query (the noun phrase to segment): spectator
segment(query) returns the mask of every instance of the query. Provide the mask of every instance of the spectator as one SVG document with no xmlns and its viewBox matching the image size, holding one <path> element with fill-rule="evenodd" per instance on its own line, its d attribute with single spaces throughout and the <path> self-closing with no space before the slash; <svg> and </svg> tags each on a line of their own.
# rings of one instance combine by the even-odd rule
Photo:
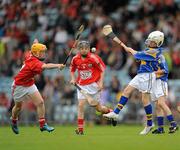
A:
<svg viewBox="0 0 180 150">
<path fill-rule="evenodd" d="M 5 93 L 3 92 L 4 93 L 0 93 L 0 120 L 1 124 L 7 123 L 8 122 L 7 113 L 7 112 L 10 102 Z"/>
</svg>

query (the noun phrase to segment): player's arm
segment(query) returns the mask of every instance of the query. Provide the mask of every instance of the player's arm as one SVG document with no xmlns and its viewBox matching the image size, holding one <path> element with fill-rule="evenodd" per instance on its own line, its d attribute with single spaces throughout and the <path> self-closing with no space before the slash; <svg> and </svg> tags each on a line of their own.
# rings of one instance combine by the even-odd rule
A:
<svg viewBox="0 0 180 150">
<path fill-rule="evenodd" d="M 160 60 L 160 65 L 159 65 L 161 70 L 165 73 L 168 74 L 169 72 L 168 65 L 166 61 L 164 56 L 162 55 L 160 56 L 161 62 Z"/>
<path fill-rule="evenodd" d="M 133 55 L 135 59 L 140 60 L 151 61 L 155 61 L 156 57 L 157 57 L 157 53 L 153 52 L 140 51 L 142 52 L 137 52 L 137 53 Z"/>
<path fill-rule="evenodd" d="M 76 69 L 76 65 L 74 63 L 74 59 L 72 59 L 70 66 L 70 75 L 71 79 L 70 82 L 71 84 L 75 84 L 76 82 L 75 73 Z"/>
<path fill-rule="evenodd" d="M 105 75 L 104 71 L 102 72 L 101 73 L 100 79 L 98 83 L 100 90 L 103 88 L 104 78 L 104 73 Z"/>
<path fill-rule="evenodd" d="M 120 44 L 125 50 L 127 52 L 131 53 L 134 57 L 135 59 L 139 60 L 154 61 L 156 57 L 157 53 L 156 51 L 151 50 L 144 52 L 146 51 L 143 51 L 139 52 L 131 48 L 126 46 L 124 43 L 120 43 Z"/>
<path fill-rule="evenodd" d="M 125 44 L 123 47 L 124 48 L 126 52 L 131 53 L 133 55 L 134 55 L 138 52 L 137 51 L 131 48 L 126 46 Z"/>
<path fill-rule="evenodd" d="M 70 72 L 70 74 L 71 78 L 70 83 L 74 85 L 76 83 L 75 72 Z"/>
<path fill-rule="evenodd" d="M 160 70 L 155 71 L 156 77 L 159 77 L 164 75 L 165 74 L 165 70 L 164 70 L 158 69 Z"/>
<path fill-rule="evenodd" d="M 143 52 L 139 52 L 129 47 L 128 47 L 122 43 L 123 45 L 123 49 L 124 47 L 125 51 L 131 53 L 134 57 L 135 59 L 140 60 L 153 61 L 155 58 L 153 55 L 147 52 L 141 51 Z"/>
<path fill-rule="evenodd" d="M 160 68 L 156 71 L 155 72 L 157 78 L 158 78 L 164 75 L 164 74 L 168 74 L 168 70 L 164 68 L 158 67 Z"/>
<path fill-rule="evenodd" d="M 47 64 L 42 62 L 38 60 L 35 60 L 34 62 L 33 60 L 29 66 L 32 71 L 37 74 L 41 74 L 44 69 L 52 69 L 57 68 L 62 69 L 66 66 L 62 64 L 58 64 L 48 63 Z"/>
<path fill-rule="evenodd" d="M 168 68 L 168 66 L 165 60 L 164 56 L 161 55 L 160 57 L 159 68 L 157 71 L 155 71 L 156 76 L 159 77 L 165 75 L 163 74 L 168 74 L 169 73 Z"/>
<path fill-rule="evenodd" d="M 156 57 L 157 53 L 156 51 L 151 50 L 144 52 L 146 51 L 143 51 L 139 52 L 131 48 L 126 46 L 125 44 L 121 42 L 122 43 L 118 43 L 126 50 L 124 51 L 131 53 L 134 57 L 135 59 L 139 60 L 154 61 Z"/>
<path fill-rule="evenodd" d="M 100 75 L 100 79 L 98 83 L 100 89 L 104 88 L 103 87 L 104 80 L 105 70 L 106 67 L 104 63 L 101 58 L 97 55 L 98 56 L 96 56 L 98 60 L 96 62 L 98 66 L 101 73 Z"/>
<path fill-rule="evenodd" d="M 49 63 L 45 64 L 45 62 L 42 66 L 42 69 L 53 69 L 58 68 L 62 70 L 65 66 L 66 65 L 61 64 L 57 64 Z"/>
</svg>

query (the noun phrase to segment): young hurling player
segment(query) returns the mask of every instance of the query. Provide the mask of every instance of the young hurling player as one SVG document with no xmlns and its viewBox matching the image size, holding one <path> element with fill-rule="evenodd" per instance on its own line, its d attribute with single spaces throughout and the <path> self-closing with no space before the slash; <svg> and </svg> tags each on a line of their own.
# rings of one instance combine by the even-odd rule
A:
<svg viewBox="0 0 180 150">
<path fill-rule="evenodd" d="M 45 58 L 45 54 L 47 49 L 45 45 L 40 43 L 39 44 L 37 40 L 36 39 L 34 43 L 31 47 L 31 53 L 29 57 L 25 60 L 23 65 L 18 74 L 15 76 L 14 81 L 12 85 L 12 95 L 15 102 L 15 105 L 12 110 L 11 125 L 12 129 L 15 134 L 19 134 L 19 130 L 17 124 L 18 116 L 21 110 L 22 105 L 23 101 L 27 100 L 28 99 L 32 100 L 32 101 L 37 108 L 37 111 L 39 120 L 40 130 L 42 131 L 46 131 L 50 132 L 54 130 L 54 128 L 47 125 L 45 118 L 45 110 L 44 101 L 34 82 L 34 76 L 38 74 L 41 74 L 44 69 L 51 69 L 56 68 L 63 69 L 65 65 L 61 64 L 54 64 L 50 63 L 46 64 L 42 62 Z"/>
<path fill-rule="evenodd" d="M 147 47 L 144 51 L 138 52 L 129 47 L 126 47 L 125 50 L 133 55 L 135 59 L 140 61 L 141 62 L 137 72 L 137 75 L 132 79 L 128 85 L 124 90 L 117 106 L 114 110 L 115 111 L 103 115 L 104 117 L 109 118 L 117 119 L 119 113 L 123 108 L 126 104 L 130 95 L 134 89 L 138 89 L 142 94 L 142 100 L 144 107 L 147 119 L 147 124 L 143 131 L 140 132 L 141 135 L 144 135 L 148 133 L 152 130 L 153 126 L 152 121 L 152 107 L 150 103 L 150 94 L 152 91 L 152 87 L 154 82 L 156 78 L 154 71 L 156 66 L 158 62 L 158 58 L 161 53 L 162 48 L 159 47 L 163 44 L 164 39 L 164 35 L 162 32 L 158 31 L 153 31 L 155 32 L 150 33 L 145 43 Z"/>
<path fill-rule="evenodd" d="M 91 53 L 90 52 L 90 43 L 87 41 L 80 41 L 78 44 L 77 49 L 78 47 L 79 53 L 75 56 L 74 56 L 71 62 L 70 68 L 71 80 L 71 84 L 73 84 L 77 83 L 81 88 L 83 90 L 93 97 L 94 100 L 97 100 L 96 105 L 94 106 L 97 111 L 104 113 L 108 113 L 111 110 L 104 106 L 100 105 L 99 101 L 100 99 L 100 92 L 99 92 L 103 87 L 105 65 L 100 57 L 95 54 Z M 75 130 L 76 134 L 83 134 L 84 118 L 84 107 L 87 102 L 87 100 L 81 93 L 77 88 L 78 108 L 78 129 Z M 76 80 L 75 76 L 75 73 L 76 69 L 78 72 L 78 76 Z"/>
<path fill-rule="evenodd" d="M 158 70 L 155 72 L 156 76 L 156 80 L 153 86 L 151 96 L 152 101 L 154 101 L 155 102 L 157 119 L 158 127 L 157 129 L 156 129 L 151 133 L 156 134 L 163 134 L 164 132 L 164 127 L 163 129 L 164 123 L 164 115 L 166 115 L 167 120 L 170 122 L 169 133 L 175 133 L 178 129 L 177 123 L 174 120 L 174 118 L 171 111 L 167 105 L 165 101 L 166 101 L 166 97 L 168 94 L 168 83 L 167 85 L 168 77 L 168 66 L 165 59 L 163 55 L 160 55 L 158 63 Z"/>
</svg>

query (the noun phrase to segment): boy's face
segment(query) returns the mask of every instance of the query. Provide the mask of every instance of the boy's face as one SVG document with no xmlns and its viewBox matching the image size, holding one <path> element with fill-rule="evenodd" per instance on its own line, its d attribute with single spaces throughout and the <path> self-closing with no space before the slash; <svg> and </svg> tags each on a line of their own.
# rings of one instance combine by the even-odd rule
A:
<svg viewBox="0 0 180 150">
<path fill-rule="evenodd" d="M 150 48 L 156 48 L 157 46 L 157 44 L 153 41 L 148 41 L 148 43 L 146 43 L 146 46 Z"/>
<path fill-rule="evenodd" d="M 154 41 L 150 41 L 149 46 L 149 47 L 153 48 L 157 47 L 157 45 Z"/>
<path fill-rule="evenodd" d="M 39 54 L 40 59 L 41 58 L 45 58 L 46 54 L 46 52 L 44 51 L 40 51 Z"/>
<path fill-rule="evenodd" d="M 84 57 L 86 57 L 90 50 L 91 49 L 87 46 L 83 46 L 79 48 L 80 52 L 80 54 Z"/>
<path fill-rule="evenodd" d="M 40 58 L 38 59 L 42 61 L 45 60 L 46 56 L 46 51 L 42 50 L 41 52 L 40 50 L 37 57 Z"/>
</svg>

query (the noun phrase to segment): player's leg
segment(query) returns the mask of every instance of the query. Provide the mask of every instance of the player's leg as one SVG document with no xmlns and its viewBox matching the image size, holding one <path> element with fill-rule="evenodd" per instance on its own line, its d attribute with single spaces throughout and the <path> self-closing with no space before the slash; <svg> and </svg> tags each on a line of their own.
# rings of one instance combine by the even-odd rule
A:
<svg viewBox="0 0 180 150">
<path fill-rule="evenodd" d="M 91 104 L 95 104 L 97 105 L 94 105 L 95 109 L 96 109 L 96 111 L 103 113 L 101 114 L 106 114 L 112 111 L 112 109 L 111 109 L 106 106 L 100 104 L 101 99 L 100 92 L 96 91 L 98 92 L 96 94 L 92 94 L 90 95 L 93 99 Z M 90 105 L 92 106 L 93 106 L 93 105 Z"/>
<path fill-rule="evenodd" d="M 13 82 L 12 87 L 12 94 L 15 104 L 14 102 L 14 107 L 12 109 L 11 123 L 11 127 L 13 131 L 15 134 L 19 134 L 19 132 L 17 124 L 18 117 L 21 110 L 22 105 L 23 101 L 27 100 L 27 92 L 25 87 L 13 85 L 15 84 Z"/>
<path fill-rule="evenodd" d="M 152 106 L 150 102 L 150 94 L 148 93 L 142 93 L 142 101 L 146 115 L 147 119 L 147 126 L 152 126 Z"/>
<path fill-rule="evenodd" d="M 76 134 L 83 135 L 84 133 L 84 108 L 87 102 L 87 100 L 85 99 L 79 99 L 78 102 L 78 119 L 77 121 L 78 127 L 79 128 L 75 130 Z"/>
<path fill-rule="evenodd" d="M 113 110 L 109 108 L 98 103 L 97 106 L 95 106 L 96 111 L 103 113 L 101 114 L 106 114 L 112 111 Z"/>
<path fill-rule="evenodd" d="M 27 95 L 29 96 L 36 107 L 37 108 L 37 112 L 39 120 L 40 130 L 42 131 L 46 131 L 50 132 L 54 130 L 54 128 L 47 125 L 45 118 L 45 108 L 44 101 L 40 93 L 38 92 L 40 91 L 35 91 L 34 93 Z"/>
<path fill-rule="evenodd" d="M 113 110 L 105 106 L 100 104 L 100 91 L 99 93 L 98 88 L 96 89 L 92 88 L 94 87 L 90 85 L 89 88 L 90 90 L 91 88 L 94 93 L 94 91 L 97 93 L 93 94 L 85 94 L 88 92 L 85 92 L 81 91 L 81 95 L 82 93 L 85 98 L 85 100 L 86 98 L 88 103 L 91 107 L 95 107 L 96 111 L 97 111 L 103 114 L 106 114 L 113 111 Z M 117 125 L 117 121 L 113 119 L 111 119 L 111 122 L 113 126 L 116 126 Z"/>
<path fill-rule="evenodd" d="M 116 118 L 118 118 L 119 111 L 120 112 L 126 104 L 131 93 L 136 89 L 140 90 L 143 87 L 140 87 L 141 83 L 140 85 L 141 82 L 145 83 L 144 82 L 140 80 L 142 80 L 141 74 L 136 75 L 133 79 L 132 79 L 128 85 L 124 90 L 120 99 L 116 107 L 113 112 L 107 113 L 109 114 L 106 114 L 102 115 L 106 118 L 118 119 Z M 144 80 L 144 77 L 143 78 Z"/>
<path fill-rule="evenodd" d="M 24 102 L 21 101 L 19 102 L 15 102 L 15 104 L 13 108 L 12 109 L 11 123 L 11 127 L 13 131 L 15 134 L 19 134 L 19 130 L 17 124 L 19 114 L 21 110 L 22 104 Z"/>
<path fill-rule="evenodd" d="M 120 114 L 118 113 L 122 110 L 120 109 L 124 109 L 123 108 L 126 104 L 130 95 L 136 88 L 130 85 L 128 85 L 124 90 L 120 99 L 117 106 L 114 110 L 115 113 L 118 114 Z"/>
<path fill-rule="evenodd" d="M 166 103 L 166 97 L 168 94 L 168 87 L 167 82 L 161 81 L 163 80 L 157 79 L 159 80 L 156 80 L 153 92 L 155 97 L 156 97 L 157 101 L 158 108 L 159 106 L 163 111 L 171 125 L 169 129 L 169 133 L 173 133 L 178 129 L 177 124 L 174 120 L 174 118 L 170 109 Z"/>
<path fill-rule="evenodd" d="M 120 99 L 116 107 L 113 112 L 107 113 L 109 114 L 106 114 L 102 115 L 106 118 L 108 118 L 117 119 L 118 117 L 119 112 L 121 111 L 126 104 L 130 95 L 132 92 L 132 91 L 136 89 L 136 88 L 130 85 L 128 85 L 124 90 Z"/>
<path fill-rule="evenodd" d="M 111 109 L 98 103 L 98 104 L 96 107 L 95 105 L 96 111 L 103 113 L 101 114 L 106 114 L 114 111 L 112 110 L 114 109 Z M 110 119 L 112 125 L 115 126 L 117 125 L 117 120 L 112 118 L 113 119 Z"/>
<path fill-rule="evenodd" d="M 165 101 L 166 99 L 166 97 L 164 96 L 160 96 L 162 97 L 159 97 L 157 102 L 159 107 L 163 110 L 167 118 L 167 119 L 170 123 L 169 133 L 173 133 L 177 130 L 178 130 L 177 124 L 174 120 L 174 118 L 170 109 L 167 105 Z"/>
<path fill-rule="evenodd" d="M 140 86 L 139 84 L 139 90 L 141 91 L 142 95 L 142 101 L 146 115 L 147 120 L 145 128 L 140 132 L 141 135 L 145 135 L 149 133 L 152 129 L 154 126 L 152 120 L 152 106 L 150 102 L 151 94 L 150 96 L 150 92 L 152 95 L 154 87 L 156 83 L 156 77 L 154 73 L 147 73 L 145 74 L 140 75 L 139 82 Z"/>
<path fill-rule="evenodd" d="M 142 135 L 148 134 L 152 129 L 153 128 L 152 115 L 152 106 L 150 102 L 150 94 L 148 93 L 142 93 L 142 100 L 144 108 L 146 114 L 147 120 L 146 127 L 139 133 Z"/>
<path fill-rule="evenodd" d="M 84 108 L 86 104 L 88 101 L 87 99 L 89 98 L 87 97 L 77 89 L 77 93 L 78 105 L 78 116 L 77 120 L 78 128 L 75 130 L 76 134 L 81 135 L 85 134 L 84 133 Z M 86 86 L 81 86 L 82 89 L 87 92 Z M 93 101 L 92 104 L 94 105 Z"/>
<path fill-rule="evenodd" d="M 18 117 L 21 110 L 22 104 L 22 102 L 15 102 L 15 104 L 13 108 L 12 109 L 12 119 L 17 120 L 18 120 Z"/>
<path fill-rule="evenodd" d="M 154 134 L 161 134 L 165 133 L 164 128 L 164 113 L 162 109 L 161 108 L 160 106 L 159 108 L 158 101 L 155 101 L 155 105 L 157 120 L 158 128 L 151 132 Z"/>
</svg>

